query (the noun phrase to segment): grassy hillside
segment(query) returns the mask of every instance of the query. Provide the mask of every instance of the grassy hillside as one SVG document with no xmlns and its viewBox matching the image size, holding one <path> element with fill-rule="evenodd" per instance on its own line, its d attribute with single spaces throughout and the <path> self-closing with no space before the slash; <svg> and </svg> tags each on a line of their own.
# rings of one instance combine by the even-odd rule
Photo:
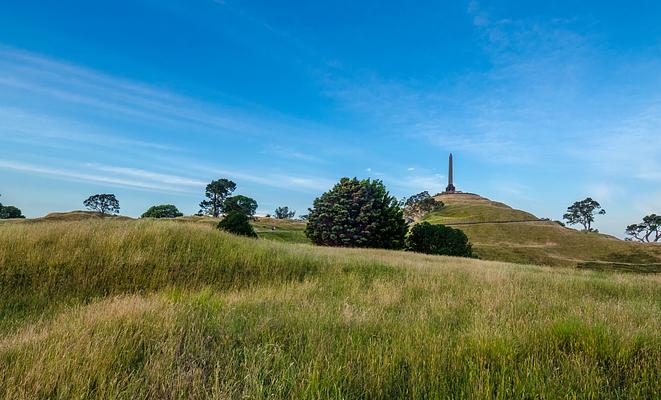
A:
<svg viewBox="0 0 661 400">
<path fill-rule="evenodd" d="M 60 398 L 371 398 L 658 398 L 661 393 L 661 276 L 626 274 L 537 267 L 387 251 L 335 249 L 236 237 L 214 230 L 209 224 L 189 221 L 127 221 L 99 220 L 0 224 L 0 399 Z"/>
<path fill-rule="evenodd" d="M 473 244 L 476 252 L 481 259 L 549 265 L 576 266 L 580 265 L 605 268 L 629 268 L 637 270 L 661 271 L 661 246 L 657 245 L 622 241 L 607 235 L 595 233 L 585 233 L 569 228 L 565 228 L 551 221 L 491 223 L 452 225 L 466 233 Z M 424 220 L 434 223 L 446 223 L 512 221 L 536 219 L 534 215 L 510 207 L 501 203 L 494 202 L 476 195 L 466 194 L 436 196 L 447 205 L 440 211 L 427 215 Z"/>
</svg>

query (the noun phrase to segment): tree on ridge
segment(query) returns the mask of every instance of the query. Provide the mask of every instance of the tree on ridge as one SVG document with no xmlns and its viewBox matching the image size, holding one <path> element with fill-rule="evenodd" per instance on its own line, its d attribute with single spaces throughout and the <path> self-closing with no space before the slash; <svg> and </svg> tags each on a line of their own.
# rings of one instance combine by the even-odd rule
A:
<svg viewBox="0 0 661 400">
<path fill-rule="evenodd" d="M 638 241 L 648 243 L 654 242 L 655 243 L 661 241 L 661 215 L 651 214 L 644 217 L 641 223 L 628 225 L 625 231 L 627 235 L 638 240 Z"/>
<path fill-rule="evenodd" d="M 563 217 L 569 225 L 582 225 L 584 229 L 583 230 L 587 232 L 593 232 L 592 224 L 594 220 L 595 215 L 604 215 L 606 212 L 598 202 L 589 197 L 581 201 L 576 202 L 569 207 Z"/>
<path fill-rule="evenodd" d="M 89 197 L 83 202 L 84 206 L 90 210 L 98 212 L 103 216 L 109 215 L 113 215 L 118 213 L 120 209 L 119 203 L 114 194 L 97 194 Z"/>
<path fill-rule="evenodd" d="M 221 214 L 224 201 L 236 188 L 236 184 L 230 180 L 222 178 L 223 179 L 214 180 L 206 186 L 205 195 L 207 199 L 200 202 L 200 214 L 206 214 L 217 218 Z"/>
</svg>

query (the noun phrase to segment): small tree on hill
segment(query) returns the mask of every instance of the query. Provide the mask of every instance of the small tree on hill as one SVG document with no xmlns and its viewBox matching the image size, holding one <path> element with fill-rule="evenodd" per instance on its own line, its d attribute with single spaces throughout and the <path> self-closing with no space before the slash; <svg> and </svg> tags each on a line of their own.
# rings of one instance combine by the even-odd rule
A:
<svg viewBox="0 0 661 400">
<path fill-rule="evenodd" d="M 258 207 L 257 202 L 253 199 L 249 197 L 242 195 L 236 195 L 225 199 L 222 206 L 222 211 L 225 215 L 233 211 L 239 212 L 249 217 L 254 216 Z"/>
<path fill-rule="evenodd" d="M 463 231 L 442 225 L 432 225 L 427 222 L 423 222 L 414 226 L 411 230 L 407 239 L 407 249 L 411 251 L 429 254 L 469 257 L 473 257 L 472 247 Z"/>
<path fill-rule="evenodd" d="M 113 215 L 118 213 L 120 209 L 119 203 L 114 194 L 97 194 L 91 196 L 83 202 L 84 206 L 90 210 L 99 212 L 103 216 L 109 215 Z"/>
<path fill-rule="evenodd" d="M 308 221 L 305 232 L 308 237 L 317 245 L 352 247 L 368 247 L 394 249 L 403 249 L 407 227 L 397 200 L 389 194 L 381 181 L 368 179 L 363 180 L 343 178 L 331 190 L 323 194 L 315 200 L 308 216 Z"/>
<path fill-rule="evenodd" d="M 158 205 L 150 207 L 146 212 L 142 214 L 141 218 L 174 218 L 183 216 L 183 214 L 178 210 L 176 206 L 169 204 L 162 205 Z"/>
<path fill-rule="evenodd" d="M 661 215 L 651 214 L 644 217 L 642 222 L 638 224 L 633 224 L 626 227 L 626 234 L 639 241 L 648 243 L 653 242 L 655 243 L 661 241 Z"/>
<path fill-rule="evenodd" d="M 429 192 L 425 191 L 410 197 L 403 202 L 404 215 L 413 218 L 418 218 L 428 213 L 439 210 L 444 206 L 443 202 L 437 200 L 430 196 Z"/>
<path fill-rule="evenodd" d="M 296 211 L 290 211 L 288 207 L 287 206 L 283 206 L 281 207 L 277 207 L 274 212 L 275 218 L 280 219 L 291 219 L 295 217 Z"/>
<path fill-rule="evenodd" d="M 589 197 L 584 200 L 576 202 L 567 209 L 567 213 L 562 216 L 570 225 L 575 225 L 579 224 L 583 226 L 584 230 L 588 232 L 594 231 L 591 226 L 594 221 L 595 215 L 603 215 L 607 212 L 602 208 L 598 202 Z"/>
<path fill-rule="evenodd" d="M 224 179 L 214 180 L 206 186 L 205 193 L 207 199 L 200 202 L 200 214 L 206 214 L 214 217 L 218 217 L 222 211 L 222 207 L 225 200 L 236 188 L 236 184 L 230 180 L 222 178 Z"/>
<path fill-rule="evenodd" d="M 233 234 L 250 237 L 257 237 L 257 236 L 252 226 L 250 225 L 248 217 L 244 214 L 240 212 L 236 211 L 231 211 L 218 223 L 217 228 L 228 232 Z"/>
<path fill-rule="evenodd" d="M 11 206 L 5 206 L 4 207 L 2 203 L 0 203 L 0 219 L 24 218 L 26 217 L 22 215 L 22 214 L 21 210 L 16 207 L 9 205 Z"/>
<path fill-rule="evenodd" d="M 21 218 L 25 218 L 20 209 L 14 206 L 8 205 L 10 206 L 4 206 L 0 205 L 0 219 L 8 219 Z"/>
</svg>

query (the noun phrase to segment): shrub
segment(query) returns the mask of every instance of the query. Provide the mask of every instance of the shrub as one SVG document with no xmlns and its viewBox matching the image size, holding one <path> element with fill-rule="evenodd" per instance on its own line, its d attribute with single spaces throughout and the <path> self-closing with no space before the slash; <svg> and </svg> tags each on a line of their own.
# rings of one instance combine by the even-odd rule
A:
<svg viewBox="0 0 661 400">
<path fill-rule="evenodd" d="M 236 211 L 231 211 L 218 223 L 217 228 L 238 235 L 252 237 L 257 237 L 257 236 L 252 226 L 250 225 L 248 217 L 244 214 L 240 212 Z"/>
<path fill-rule="evenodd" d="M 308 222 L 305 233 L 315 244 L 331 246 L 356 247 L 368 247 L 392 249 L 400 249 L 404 247 L 407 226 L 397 200 L 389 194 L 381 181 L 368 179 L 364 180 L 343 178 L 332 189 L 316 199 L 308 217 Z"/>
<path fill-rule="evenodd" d="M 183 214 L 178 210 L 176 206 L 169 204 L 162 205 L 158 205 L 150 207 L 146 212 L 142 214 L 141 218 L 174 218 L 183 216 Z"/>
<path fill-rule="evenodd" d="M 467 237 L 463 231 L 442 225 L 433 225 L 427 222 L 423 222 L 414 226 L 411 231 L 407 239 L 407 249 L 411 251 L 430 254 L 469 257 L 473 257 L 472 249 Z"/>
</svg>

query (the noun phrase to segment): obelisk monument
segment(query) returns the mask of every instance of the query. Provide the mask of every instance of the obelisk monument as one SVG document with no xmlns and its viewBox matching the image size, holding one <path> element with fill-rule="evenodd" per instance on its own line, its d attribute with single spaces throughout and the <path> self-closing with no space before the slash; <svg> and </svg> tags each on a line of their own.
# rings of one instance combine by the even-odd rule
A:
<svg viewBox="0 0 661 400">
<path fill-rule="evenodd" d="M 456 190 L 454 185 L 453 184 L 453 158 L 452 153 L 450 153 L 449 158 L 449 165 L 448 180 L 448 184 L 445 190 L 446 193 L 454 193 Z"/>
</svg>

